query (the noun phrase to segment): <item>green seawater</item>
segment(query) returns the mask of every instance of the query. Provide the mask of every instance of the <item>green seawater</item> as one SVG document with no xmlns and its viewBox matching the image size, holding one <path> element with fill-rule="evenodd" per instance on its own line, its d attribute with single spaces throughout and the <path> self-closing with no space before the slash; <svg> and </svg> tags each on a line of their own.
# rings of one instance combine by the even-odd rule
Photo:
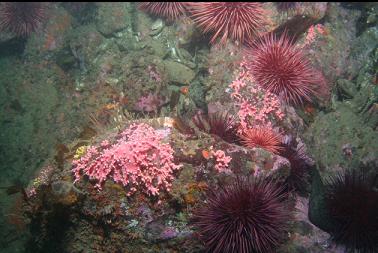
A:
<svg viewBox="0 0 378 253">
<path fill-rule="evenodd" d="M 378 252 L 378 225 L 372 214 L 378 207 L 378 3 L 291 2 L 286 4 L 273 2 L 203 5 L 175 2 L 156 3 L 116 2 L 63 2 L 29 3 L 7 2 L 0 5 L 0 253 L 47 252 L 228 252 L 347 252 Z M 149 163 L 168 174 L 153 172 L 137 176 L 127 184 L 126 173 L 142 173 L 149 165 L 120 166 L 121 162 L 104 163 L 109 170 L 103 181 L 84 166 L 79 177 L 75 173 L 75 161 L 85 157 L 93 146 L 99 152 L 88 159 L 93 161 L 119 144 L 125 135 L 120 134 L 134 124 L 150 125 L 161 138 L 161 147 L 168 144 L 172 149 L 172 160 L 161 161 L 163 148 L 144 151 Z M 257 190 L 224 200 L 216 210 L 217 217 L 211 227 L 217 237 L 213 241 L 200 227 L 210 219 L 196 220 L 199 209 L 211 208 L 211 189 L 215 195 L 233 184 L 238 177 L 264 178 L 286 193 L 269 193 L 274 203 L 257 215 L 251 211 L 264 205 L 266 198 L 259 202 Z M 348 230 L 364 236 L 348 240 L 337 236 L 340 230 L 339 209 L 330 207 L 332 195 L 343 200 L 336 206 L 346 207 L 341 213 L 351 218 L 354 227 Z M 340 188 L 338 196 L 332 185 L 342 185 L 344 172 L 349 170 L 357 172 L 353 182 L 343 183 L 353 189 Z M 106 160 L 118 159 L 148 141 L 140 137 L 136 144 Z M 264 234 L 259 229 L 254 235 L 247 229 L 252 219 L 253 228 L 268 224 L 277 229 Z M 260 223 L 261 213 L 267 214 L 274 209 L 288 219 L 281 223 L 279 214 Z M 269 129 L 259 136 L 247 137 L 247 129 Z M 272 39 L 262 50 L 259 46 L 269 35 Z M 274 239 L 261 243 L 260 239 L 271 233 Z M 253 183 L 264 195 L 263 183 Z M 116 180 L 118 171 L 124 172 L 122 180 Z M 176 169 L 166 168 L 167 164 L 179 165 Z M 331 179 L 338 176 L 342 183 L 337 184 Z M 244 249 L 240 242 L 245 239 L 249 243 Z M 150 189 L 159 190 L 155 196 Z M 355 197 L 357 192 L 365 201 Z"/>
</svg>

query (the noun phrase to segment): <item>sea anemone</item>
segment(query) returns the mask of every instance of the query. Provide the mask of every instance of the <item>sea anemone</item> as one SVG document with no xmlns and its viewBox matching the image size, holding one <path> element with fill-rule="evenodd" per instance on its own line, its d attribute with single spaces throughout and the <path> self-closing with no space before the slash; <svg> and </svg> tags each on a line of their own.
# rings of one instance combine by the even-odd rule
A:
<svg viewBox="0 0 378 253">
<path fill-rule="evenodd" d="M 311 67 L 310 63 L 305 57 L 300 48 L 296 47 L 285 33 L 278 38 L 273 34 L 266 35 L 257 41 L 253 43 L 249 54 L 250 58 L 248 62 L 248 68 L 258 84 L 267 90 L 281 97 L 286 103 L 296 105 L 301 104 L 305 101 L 311 102 L 313 96 L 319 96 L 319 91 L 325 84 L 323 76 L 318 71 Z"/>
<path fill-rule="evenodd" d="M 176 20 L 177 18 L 181 16 L 185 13 L 186 9 L 185 10 L 186 3 L 182 2 L 143 2 L 139 4 L 139 9 L 140 9 L 148 13 L 155 15 L 159 17 L 168 19 L 170 21 Z"/>
<path fill-rule="evenodd" d="M 329 213 L 334 226 L 331 232 L 332 237 L 336 243 L 345 245 L 349 249 L 359 252 L 377 252 L 378 248 L 378 196 L 377 185 L 378 174 L 375 172 L 371 174 L 367 174 L 361 170 L 348 170 L 328 179 L 325 198 L 326 207 Z"/>
<path fill-rule="evenodd" d="M 276 154 L 282 149 L 281 145 L 281 140 L 282 138 L 280 134 L 275 132 L 269 127 L 258 126 L 260 127 L 245 129 L 241 135 L 242 143 L 245 146 L 249 148 L 261 148 Z"/>
<path fill-rule="evenodd" d="M 199 2 L 197 3 L 191 3 L 188 8 L 192 14 L 191 16 L 197 25 L 201 28 L 204 33 L 212 33 L 211 41 L 209 42 L 214 43 L 219 37 L 221 44 L 225 43 L 228 38 L 243 43 L 247 41 L 251 41 L 265 25 L 267 23 L 266 18 L 266 14 L 261 3 L 247 2 Z"/>
<path fill-rule="evenodd" d="M 273 181 L 260 179 L 240 178 L 231 183 L 216 190 L 211 190 L 208 194 L 206 204 L 194 211 L 193 216 L 193 225 L 198 231 L 201 240 L 204 242 L 207 252 L 218 253 L 222 252 L 226 253 L 272 252 L 279 245 L 283 238 L 286 228 L 286 223 L 290 217 L 289 213 L 286 207 L 287 194 L 282 187 L 276 185 Z"/>
<path fill-rule="evenodd" d="M 26 37 L 37 30 L 41 26 L 42 22 L 46 19 L 46 9 L 47 5 L 42 2 L 5 2 L 0 4 L 0 30 L 9 32 L 14 34 L 19 37 Z"/>
<path fill-rule="evenodd" d="M 207 115 L 199 113 L 194 116 L 192 120 L 193 122 L 200 130 L 210 134 L 216 135 L 225 141 L 231 143 L 239 143 L 240 139 L 237 133 L 237 126 L 235 118 L 227 112 L 218 112 L 214 113 L 211 113 Z"/>
</svg>

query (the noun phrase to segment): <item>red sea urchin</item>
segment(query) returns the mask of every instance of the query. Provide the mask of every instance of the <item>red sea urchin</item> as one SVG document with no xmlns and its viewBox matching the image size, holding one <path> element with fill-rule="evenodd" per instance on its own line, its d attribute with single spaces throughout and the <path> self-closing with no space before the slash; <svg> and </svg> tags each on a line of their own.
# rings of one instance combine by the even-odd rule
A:
<svg viewBox="0 0 378 253">
<path fill-rule="evenodd" d="M 276 154 L 281 150 L 281 140 L 282 138 L 280 134 L 274 132 L 271 128 L 267 127 L 255 127 L 257 128 L 252 128 L 244 130 L 242 135 L 241 133 L 242 144 L 247 147 L 250 148 L 261 148 Z"/>
<path fill-rule="evenodd" d="M 360 170 L 349 170 L 344 173 L 340 173 L 328 180 L 325 198 L 326 207 L 329 213 L 333 224 L 333 231 L 329 231 L 336 243 L 343 244 L 349 249 L 354 252 L 369 253 L 377 252 L 378 248 L 378 199 L 377 182 L 378 176 L 377 172 L 368 175 Z"/>
<path fill-rule="evenodd" d="M 139 3 L 139 9 L 159 17 L 165 18 L 171 21 L 176 19 L 181 16 L 185 13 L 186 9 L 185 10 L 186 3 L 182 2 L 141 2 L 143 3 Z"/>
<path fill-rule="evenodd" d="M 266 19 L 266 14 L 261 3 L 245 2 L 200 2 L 198 3 L 191 3 L 188 7 L 196 24 L 201 28 L 204 33 L 212 33 L 211 41 L 209 42 L 213 43 L 220 37 L 221 43 L 225 43 L 228 38 L 242 42 L 251 41 L 254 36 L 264 27 L 267 22 Z"/>
<path fill-rule="evenodd" d="M 231 184 L 209 192 L 207 203 L 193 212 L 193 225 L 198 230 L 201 240 L 204 242 L 207 252 L 218 253 L 238 253 L 261 252 L 272 252 L 279 244 L 283 238 L 286 228 L 286 222 L 289 220 L 290 216 L 286 206 L 287 193 L 280 187 L 271 181 L 260 178 L 254 179 L 239 178 Z"/>
<path fill-rule="evenodd" d="M 324 77 L 318 71 L 311 67 L 310 63 L 303 54 L 300 48 L 296 47 L 285 33 L 279 38 L 273 34 L 265 36 L 252 44 L 248 66 L 249 70 L 258 84 L 267 90 L 281 97 L 286 103 L 296 105 L 301 104 L 305 101 L 311 102 L 313 96 L 319 96 L 321 91 L 325 85 Z"/>
<path fill-rule="evenodd" d="M 40 2 L 5 2 L 0 4 L 0 30 L 9 32 L 14 34 L 19 37 L 26 37 L 37 30 L 46 18 L 46 3 Z"/>
</svg>

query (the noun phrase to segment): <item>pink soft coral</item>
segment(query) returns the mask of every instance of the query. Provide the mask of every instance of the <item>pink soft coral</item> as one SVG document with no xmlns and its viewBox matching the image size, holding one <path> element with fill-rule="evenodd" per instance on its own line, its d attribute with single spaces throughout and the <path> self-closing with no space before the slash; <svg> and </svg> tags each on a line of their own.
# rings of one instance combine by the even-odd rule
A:
<svg viewBox="0 0 378 253">
<path fill-rule="evenodd" d="M 231 163 L 232 158 L 229 156 L 227 156 L 223 150 L 218 150 L 216 151 L 212 151 L 211 154 L 213 155 L 216 160 L 215 168 L 218 172 L 231 173 L 231 170 L 229 169 L 228 168 L 230 161 Z"/>
<path fill-rule="evenodd" d="M 160 190 L 170 190 L 173 177 L 173 172 L 182 166 L 173 163 L 173 149 L 169 144 L 161 142 L 164 137 L 158 132 L 148 125 L 142 123 L 132 125 L 121 133 L 119 139 L 113 144 L 107 141 L 103 141 L 99 147 L 92 146 L 88 148 L 86 154 L 78 160 L 73 160 L 73 170 L 75 177 L 75 182 L 79 180 L 83 174 L 87 175 L 92 180 L 97 181 L 96 187 L 100 189 L 102 184 L 107 178 L 111 177 L 116 183 L 120 183 L 129 189 L 129 195 L 135 192 L 138 188 L 144 191 L 149 195 L 158 195 Z"/>
<path fill-rule="evenodd" d="M 255 83 L 254 79 L 246 69 L 245 62 L 243 61 L 239 70 L 239 72 L 236 78 L 229 86 L 231 89 L 231 97 L 235 102 L 238 112 L 238 116 L 240 120 L 240 130 L 246 129 L 256 125 L 263 126 L 272 127 L 272 121 L 275 122 L 282 120 L 284 117 L 284 113 L 281 108 L 281 104 L 278 97 L 274 94 L 263 89 Z"/>
</svg>

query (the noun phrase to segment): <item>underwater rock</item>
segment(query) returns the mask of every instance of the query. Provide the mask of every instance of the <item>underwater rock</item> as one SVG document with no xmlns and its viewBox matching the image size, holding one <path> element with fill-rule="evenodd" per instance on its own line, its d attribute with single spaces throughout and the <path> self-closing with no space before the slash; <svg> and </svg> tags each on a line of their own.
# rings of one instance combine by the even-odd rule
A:
<svg viewBox="0 0 378 253">
<path fill-rule="evenodd" d="M 372 127 L 374 130 L 378 125 L 378 115 L 377 111 L 378 107 L 378 86 L 373 84 L 361 87 L 359 91 L 351 102 L 352 106 L 356 113 L 357 113 L 362 117 L 364 122 L 366 122 L 368 126 Z"/>
<path fill-rule="evenodd" d="M 319 172 L 315 167 L 311 172 L 312 180 L 311 193 L 309 201 L 309 207 L 308 212 L 309 220 L 315 225 L 321 229 L 325 231 L 331 231 L 334 225 L 331 219 L 330 220 L 330 215 L 326 207 L 325 198 L 325 194 L 326 190 Z"/>
<path fill-rule="evenodd" d="M 320 173 L 322 177 L 333 173 L 331 168 L 358 168 L 368 156 L 373 170 L 378 164 L 378 159 L 377 155 L 378 145 L 378 135 L 370 128 L 365 125 L 361 117 L 353 112 L 353 110 L 347 105 L 343 103 L 338 105 L 337 111 L 326 114 L 320 113 L 315 119 L 313 123 L 305 133 L 305 140 L 311 153 L 320 169 Z M 345 144 L 349 144 L 353 147 L 352 152 L 345 153 Z"/>
<path fill-rule="evenodd" d="M 165 66 L 168 76 L 170 82 L 187 85 L 189 85 L 192 80 L 193 80 L 195 76 L 195 72 L 189 68 L 184 65 L 174 61 L 169 60 L 165 60 L 164 62 Z"/>
<path fill-rule="evenodd" d="M 5 43 L 15 38 L 15 35 L 12 34 L 7 32 L 2 31 L 1 33 L 0 31 L 0 45 L 4 45 L 2 44 Z"/>
<path fill-rule="evenodd" d="M 194 23 L 191 19 L 181 19 L 183 20 L 178 20 L 177 23 L 178 29 L 177 27 L 178 39 L 178 44 L 181 46 L 185 46 L 190 44 L 193 40 L 195 36 L 199 36 L 200 32 L 196 31 L 196 27 Z"/>
<path fill-rule="evenodd" d="M 33 59 L 37 56 L 37 61 L 40 60 L 40 55 L 48 54 L 53 51 L 59 50 L 65 47 L 66 37 L 72 28 L 73 18 L 64 8 L 55 5 L 50 9 L 51 13 L 49 15 L 51 16 L 46 24 L 42 32 L 33 33 L 27 41 L 25 48 L 25 54 L 28 55 L 29 59 Z"/>
<path fill-rule="evenodd" d="M 273 4 L 269 3 L 265 5 L 274 15 L 272 15 L 272 28 L 274 28 L 274 34 L 280 35 L 285 32 L 296 41 L 310 26 L 319 22 L 326 15 L 329 3 L 325 2 L 300 2 L 288 2 L 286 3 L 277 3 Z"/>
<path fill-rule="evenodd" d="M 55 145 L 61 137 L 68 138 L 72 137 L 73 132 L 66 131 L 73 128 L 73 122 L 67 120 L 67 116 L 73 112 L 71 105 L 66 101 L 72 101 L 60 92 L 59 87 L 65 87 L 67 84 L 64 75 L 59 67 L 52 62 L 40 62 L 37 64 L 29 63 L 20 65 L 18 60 L 16 61 L 9 58 L 3 58 L 0 64 L 1 69 L 4 71 L 0 78 L 3 87 L 0 91 L 0 100 L 3 110 L 0 110 L 0 124 L 3 128 L 0 138 L 0 168 L 2 172 L 2 178 L 7 179 L 17 178 L 22 181 L 27 178 L 30 178 L 34 173 L 48 157 L 53 154 Z M 74 124 L 79 124 L 77 120 Z M 62 103 L 63 100 L 68 103 Z"/>
<path fill-rule="evenodd" d="M 350 105 L 354 112 L 358 114 L 366 125 L 374 129 L 378 126 L 378 88 L 377 84 L 378 68 L 378 43 L 373 43 L 376 44 L 374 50 L 369 49 L 370 53 L 364 59 L 364 64 L 360 70 L 358 76 L 352 81 L 341 79 L 337 80 L 337 88 L 339 99 L 344 100 L 345 98 L 345 103 Z M 377 41 L 378 39 L 378 33 L 377 35 Z"/>
<path fill-rule="evenodd" d="M 351 58 L 354 58 L 359 63 L 358 66 L 362 66 L 366 64 L 367 62 L 366 63 L 367 58 L 371 58 L 368 60 L 375 59 L 368 56 L 378 47 L 378 28 L 377 26 L 366 29 L 360 36 L 359 36 L 353 46 L 351 54 Z"/>
<path fill-rule="evenodd" d="M 121 51 L 125 51 L 127 52 L 130 50 L 138 50 L 142 48 L 137 46 L 139 41 L 139 37 L 133 33 L 131 29 L 127 29 L 115 33 L 113 38 Z"/>
<path fill-rule="evenodd" d="M 60 181 L 56 181 L 51 184 L 51 192 L 53 196 L 54 200 L 54 202 L 59 203 L 65 205 L 71 205 L 75 204 L 78 200 L 78 194 L 82 194 L 84 193 L 79 190 L 70 182 L 59 180 Z"/>
<path fill-rule="evenodd" d="M 104 37 L 98 32 L 93 24 L 91 25 L 87 25 L 81 26 L 71 31 L 69 35 L 67 36 L 68 46 L 70 53 L 75 60 L 78 68 L 79 69 L 84 72 L 91 68 L 94 63 L 96 58 L 101 51 L 101 47 L 106 41 Z"/>
<path fill-rule="evenodd" d="M 207 56 L 204 60 L 203 66 L 206 70 L 205 74 L 206 73 L 203 84 L 206 91 L 206 101 L 209 103 L 219 102 L 229 108 L 233 108 L 228 92 L 228 86 L 233 80 L 235 71 L 240 67 L 240 63 L 243 57 L 244 52 L 241 48 L 236 45 L 229 42 L 224 45 L 225 46 L 215 45 L 211 47 L 210 52 L 206 52 L 202 51 Z"/>
<path fill-rule="evenodd" d="M 305 252 L 320 253 L 344 253 L 345 251 L 344 247 L 339 245 L 330 244 L 329 235 L 328 233 L 320 229 L 311 223 L 308 216 L 309 210 L 309 199 L 298 196 L 296 198 L 296 206 L 295 204 L 296 211 L 294 215 L 294 230 L 290 232 L 290 241 L 283 247 L 285 250 L 281 252 L 303 253 Z M 314 213 L 314 210 L 310 211 Z M 313 205 L 315 203 L 310 203 Z"/>
<path fill-rule="evenodd" d="M 57 52 L 55 57 L 56 59 L 55 61 L 59 67 L 60 67 L 65 71 L 67 71 L 73 68 L 77 62 L 69 47 L 65 47 Z"/>
<path fill-rule="evenodd" d="M 206 97 L 206 92 L 201 78 L 192 82 L 189 89 L 189 96 L 191 100 L 192 100 L 197 108 L 206 113 L 207 113 L 207 105 L 205 95 Z"/>
<path fill-rule="evenodd" d="M 162 58 L 167 54 L 167 50 L 166 46 L 163 41 L 159 40 L 158 40 L 150 39 L 152 40 L 147 40 L 145 46 L 150 50 L 151 54 L 155 55 L 161 58 Z"/>
<path fill-rule="evenodd" d="M 356 84 L 351 81 L 344 79 L 339 79 L 338 81 L 337 79 L 336 86 L 338 91 L 341 96 L 348 98 L 352 98 L 356 95 L 357 91 Z"/>
<path fill-rule="evenodd" d="M 162 19 L 158 19 L 152 24 L 151 29 L 150 35 L 152 36 L 156 36 L 156 35 L 160 34 L 164 27 L 164 23 Z"/>
<path fill-rule="evenodd" d="M 326 17 L 324 19 L 324 23 L 318 24 L 319 29 L 315 32 L 314 25 L 309 29 L 300 41 L 305 52 L 309 59 L 315 67 L 323 72 L 329 84 L 332 84 L 336 79 L 341 78 L 349 79 L 357 73 L 360 66 L 354 57 L 350 57 L 352 49 L 356 42 L 356 35 L 357 33 L 356 24 L 361 15 L 360 11 L 341 7 L 340 3 L 328 3 L 328 8 Z M 312 36 L 313 40 L 309 40 Z"/>
<path fill-rule="evenodd" d="M 114 3 L 98 3 L 98 8 L 96 20 L 96 24 L 98 31 L 102 33 L 105 36 L 109 36 L 116 32 L 123 30 L 130 26 L 132 21 L 131 18 L 131 13 L 132 3 L 112 2 Z"/>
<path fill-rule="evenodd" d="M 173 227 L 166 226 L 161 222 L 163 221 L 156 220 L 158 221 L 153 221 L 147 224 L 146 227 L 146 239 L 152 242 L 159 242 L 172 239 L 176 237 L 177 237 L 178 233 Z"/>
<path fill-rule="evenodd" d="M 104 240 L 103 229 L 99 228 L 94 224 L 92 224 L 90 220 L 83 219 L 75 223 L 74 227 L 69 228 L 69 230 L 65 232 L 71 236 L 65 239 L 65 244 L 64 249 L 68 252 L 76 253 L 81 252 L 105 252 L 110 250 L 118 246 L 114 242 L 109 245 L 103 245 Z"/>
<path fill-rule="evenodd" d="M 136 103 L 134 107 L 134 110 L 141 112 L 148 113 L 153 112 L 157 114 L 160 109 L 163 105 L 167 103 L 166 99 L 162 97 L 157 94 L 154 94 L 150 93 L 149 95 L 140 97 L 138 101 Z"/>
</svg>

